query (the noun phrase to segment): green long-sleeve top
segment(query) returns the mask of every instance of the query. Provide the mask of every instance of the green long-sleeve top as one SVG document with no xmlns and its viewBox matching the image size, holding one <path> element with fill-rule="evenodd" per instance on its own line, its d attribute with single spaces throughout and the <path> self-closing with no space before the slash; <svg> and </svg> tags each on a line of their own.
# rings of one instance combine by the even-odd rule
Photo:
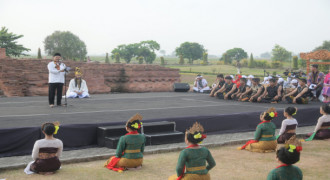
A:
<svg viewBox="0 0 330 180">
<path fill-rule="evenodd" d="M 293 165 L 288 165 L 290 166 L 285 166 L 274 169 L 268 174 L 267 180 L 301 180 L 303 179 L 303 175 L 301 169 Z"/>
<path fill-rule="evenodd" d="M 272 141 L 276 139 L 275 134 L 276 125 L 274 123 L 270 122 L 266 122 L 258 125 L 254 135 L 254 140 L 263 141 Z M 269 136 L 272 135 L 272 137 L 261 137 L 264 136 Z"/>
<path fill-rule="evenodd" d="M 183 171 L 185 165 L 186 167 L 186 173 L 193 174 L 207 174 L 209 170 L 215 167 L 216 163 L 208 149 L 204 147 L 202 147 L 197 149 L 191 148 L 185 149 L 181 151 L 178 161 L 176 169 L 177 175 L 180 176 Z M 206 168 L 202 170 L 192 171 L 188 171 L 187 168 L 201 167 L 206 166 L 207 167 Z M 208 165 L 207 166 L 205 165 L 207 161 Z"/>
<path fill-rule="evenodd" d="M 136 159 L 143 158 L 143 154 L 146 140 L 145 136 L 141 134 L 136 134 L 138 135 L 128 135 L 122 136 L 119 140 L 117 147 L 116 153 L 116 157 L 121 157 L 129 159 Z M 132 153 L 125 153 L 125 150 L 140 150 L 140 152 Z M 124 156 L 123 154 L 124 152 Z"/>
</svg>

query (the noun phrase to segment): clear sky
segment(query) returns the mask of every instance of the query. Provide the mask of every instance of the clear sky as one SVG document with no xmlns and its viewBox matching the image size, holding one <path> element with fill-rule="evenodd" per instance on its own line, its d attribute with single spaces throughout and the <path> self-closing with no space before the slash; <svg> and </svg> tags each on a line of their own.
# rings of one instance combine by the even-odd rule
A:
<svg viewBox="0 0 330 180">
<path fill-rule="evenodd" d="M 36 53 L 39 47 L 43 50 L 43 42 L 45 37 L 57 30 L 64 31 L 70 31 L 78 36 L 86 43 L 88 55 L 106 54 L 118 45 L 122 44 L 139 42 L 143 40 L 156 40 L 169 55 L 182 43 L 186 41 L 201 43 L 208 50 L 209 54 L 220 55 L 230 48 L 239 47 L 257 56 L 264 52 L 270 52 L 274 45 L 278 44 L 295 53 L 311 51 L 317 46 L 321 45 L 324 40 L 330 40 L 330 0 L 88 0 L 0 0 L 0 26 L 8 27 L 10 32 L 25 35 L 18 42 L 31 49 L 31 53 Z"/>
</svg>

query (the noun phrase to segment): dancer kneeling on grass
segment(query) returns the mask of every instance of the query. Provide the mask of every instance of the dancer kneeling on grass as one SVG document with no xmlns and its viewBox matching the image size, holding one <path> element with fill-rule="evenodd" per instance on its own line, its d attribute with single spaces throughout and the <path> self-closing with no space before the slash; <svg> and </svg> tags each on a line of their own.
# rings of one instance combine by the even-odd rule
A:
<svg viewBox="0 0 330 180">
<path fill-rule="evenodd" d="M 276 117 L 277 117 L 277 113 L 275 109 L 276 108 L 270 108 L 265 112 L 261 113 L 260 117 L 261 123 L 258 124 L 254 137 L 254 140 L 251 140 L 241 147 L 238 148 L 238 150 L 242 150 L 245 149 L 252 152 L 263 152 L 261 153 L 268 152 L 274 152 L 277 146 L 275 134 L 276 125 L 270 121 L 274 120 L 272 119 Z"/>
<path fill-rule="evenodd" d="M 216 164 L 210 152 L 207 148 L 197 145 L 200 143 L 206 138 L 206 135 L 202 134 L 204 132 L 204 128 L 200 124 L 196 122 L 190 129 L 186 131 L 185 138 L 185 142 L 188 146 L 187 148 L 181 151 L 178 161 L 176 169 L 177 174 L 170 176 L 168 180 L 206 180 L 210 180 L 210 174 L 207 172 L 212 169 Z M 208 165 L 205 165 L 207 161 Z"/>
<path fill-rule="evenodd" d="M 320 107 L 320 113 L 324 116 L 321 116 L 318 120 L 317 124 L 313 133 L 310 133 L 308 134 L 309 138 L 304 141 L 310 141 L 314 139 L 329 139 L 330 137 L 330 108 L 329 104 L 325 104 Z"/>
<path fill-rule="evenodd" d="M 298 123 L 296 119 L 292 117 L 297 114 L 297 108 L 293 107 L 287 107 L 284 112 L 284 117 L 286 117 L 286 119 L 282 121 L 282 123 L 280 131 L 278 136 L 277 137 L 277 143 L 279 144 L 283 144 L 293 136 L 297 135 L 296 134 L 296 129 L 298 125 Z"/>
<path fill-rule="evenodd" d="M 118 143 L 116 152 L 116 156 L 111 157 L 103 166 L 111 170 L 121 172 L 128 169 L 135 168 L 141 168 L 143 160 L 143 155 L 146 139 L 144 135 L 143 134 L 139 134 L 138 131 L 141 127 L 142 125 L 141 121 L 143 117 L 139 114 L 137 114 L 130 118 L 126 124 L 126 130 L 128 133 L 120 138 Z"/>
<path fill-rule="evenodd" d="M 267 180 L 302 180 L 303 176 L 302 172 L 299 167 L 292 165 L 294 164 L 300 160 L 300 151 L 302 151 L 301 143 L 299 141 L 295 140 L 296 141 L 289 142 L 283 147 L 279 149 L 276 153 L 277 159 L 280 164 L 281 165 L 277 167 L 271 171 L 268 175 Z"/>
<path fill-rule="evenodd" d="M 48 175 L 53 173 L 60 168 L 61 164 L 59 160 L 60 155 L 61 156 L 63 148 L 63 144 L 62 141 L 53 137 L 53 134 L 57 134 L 57 132 L 59 128 L 59 124 L 60 123 L 57 122 L 53 123 L 47 123 L 43 124 L 41 128 L 42 132 L 45 136 L 45 138 L 41 140 L 36 141 L 34 145 L 32 153 L 32 157 L 34 161 L 29 163 L 27 167 L 25 168 L 24 172 L 27 174 L 31 174 L 36 173 Z"/>
<path fill-rule="evenodd" d="M 87 84 L 85 80 L 83 78 L 82 80 L 82 75 L 83 75 L 80 69 L 81 68 L 76 67 L 75 74 L 75 78 L 71 80 L 70 79 L 69 87 L 66 94 L 68 98 L 88 98 L 89 96 Z"/>
</svg>

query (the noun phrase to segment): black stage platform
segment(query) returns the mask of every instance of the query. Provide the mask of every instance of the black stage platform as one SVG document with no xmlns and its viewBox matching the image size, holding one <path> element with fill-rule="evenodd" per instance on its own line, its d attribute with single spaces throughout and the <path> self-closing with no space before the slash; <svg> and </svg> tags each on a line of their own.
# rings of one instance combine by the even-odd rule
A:
<svg viewBox="0 0 330 180">
<path fill-rule="evenodd" d="M 274 104 L 246 103 L 231 101 L 225 101 L 210 97 L 206 94 L 186 93 L 135 93 L 133 94 L 120 94 L 92 95 L 92 98 L 86 99 L 68 99 L 68 107 L 62 107 L 48 108 L 48 97 L 26 97 L 0 98 L 0 128 L 34 127 L 38 126 L 47 121 L 59 121 L 63 124 L 100 123 L 117 122 L 124 122 L 130 117 L 136 113 L 141 113 L 145 119 L 172 118 L 191 116 L 204 116 L 226 114 L 232 114 L 248 112 L 262 111 L 272 106 L 281 109 L 291 105 L 285 104 Z M 295 105 L 299 108 L 319 107 L 321 103 L 313 103 L 306 105 Z"/>
<path fill-rule="evenodd" d="M 144 121 L 159 121 L 163 120 L 176 122 L 176 129 L 182 132 L 194 122 L 198 121 L 202 123 L 208 133 L 220 133 L 249 131 L 254 130 L 259 121 L 259 113 L 272 106 L 278 109 L 280 115 L 274 122 L 279 129 L 283 117 L 282 114 L 283 109 L 291 105 L 281 103 L 277 104 L 267 104 L 230 101 L 221 100 L 209 97 L 207 94 L 185 93 L 170 93 L 145 93 L 113 94 L 93 95 L 88 99 L 68 99 L 68 107 L 62 107 L 48 108 L 48 97 L 28 97 L 0 98 L 0 156 L 19 155 L 29 152 L 29 154 L 35 140 L 41 138 L 40 125 L 45 122 L 60 121 L 62 126 L 58 135 L 58 138 L 64 139 L 64 144 L 67 149 L 93 145 L 96 145 L 96 127 L 107 125 L 107 126 L 124 124 L 130 117 L 136 113 L 141 113 L 144 117 Z M 319 107 L 321 103 L 313 102 L 307 105 L 294 105 L 300 109 L 296 117 L 301 126 L 314 125 L 319 117 Z"/>
</svg>

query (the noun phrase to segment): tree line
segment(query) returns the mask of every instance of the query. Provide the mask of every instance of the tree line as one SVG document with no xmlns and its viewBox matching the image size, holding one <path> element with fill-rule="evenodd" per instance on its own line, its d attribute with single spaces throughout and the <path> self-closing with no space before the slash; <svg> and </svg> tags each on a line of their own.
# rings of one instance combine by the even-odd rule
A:
<svg viewBox="0 0 330 180">
<path fill-rule="evenodd" d="M 44 49 L 46 54 L 50 55 L 60 51 L 64 59 L 77 60 L 86 60 L 87 51 L 86 44 L 76 35 L 68 31 L 56 31 L 44 39 Z M 160 49 L 160 44 L 153 40 L 148 40 L 146 41 L 142 41 L 138 43 L 128 44 L 123 44 L 118 46 L 111 51 L 110 58 L 118 64 L 122 58 L 126 63 L 130 63 L 134 59 L 141 63 L 152 64 L 156 57 L 156 51 L 158 51 L 165 56 L 165 51 Z M 208 54 L 203 45 L 195 42 L 185 42 L 175 49 L 175 54 L 179 59 L 179 64 L 185 64 L 184 58 L 188 60 L 188 64 L 193 64 L 193 61 L 198 60 L 203 60 L 202 64 L 208 64 Z M 23 55 L 28 55 L 25 53 L 31 50 L 16 42 L 24 35 L 17 35 L 11 32 L 9 32 L 7 28 L 2 27 L 0 31 L 0 48 L 6 48 L 6 55 L 10 57 L 11 56 L 17 57 Z M 276 43 L 270 54 L 265 53 L 260 56 L 268 57 L 270 55 L 273 65 L 280 64 L 286 61 L 293 61 L 293 66 L 298 67 L 298 57 L 292 55 L 292 53 Z M 248 59 L 248 54 L 244 49 L 235 47 L 226 51 L 219 60 L 223 61 L 226 64 L 231 64 L 234 62 L 239 62 L 243 59 Z M 315 48 L 314 51 L 316 50 L 325 49 L 330 51 L 330 41 L 324 41 L 322 45 Z M 254 67 L 258 64 L 254 59 L 251 52 L 249 63 L 249 67 Z M 106 55 L 105 62 L 110 63 L 110 60 L 107 52 Z M 38 58 L 41 58 L 41 52 L 39 47 L 38 52 Z M 164 58 L 160 58 L 163 65 L 164 63 Z"/>
</svg>

